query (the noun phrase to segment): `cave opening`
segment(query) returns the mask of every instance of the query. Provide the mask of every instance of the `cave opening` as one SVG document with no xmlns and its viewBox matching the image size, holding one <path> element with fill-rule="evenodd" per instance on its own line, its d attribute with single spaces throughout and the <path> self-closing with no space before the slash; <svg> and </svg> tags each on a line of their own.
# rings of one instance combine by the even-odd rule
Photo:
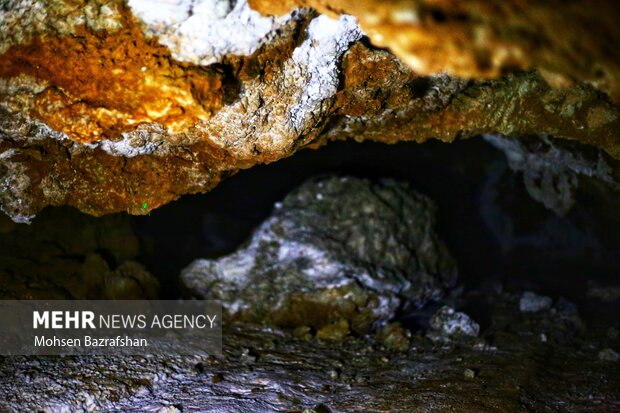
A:
<svg viewBox="0 0 620 413">
<path fill-rule="evenodd" d="M 375 143 L 336 142 L 316 150 L 303 150 L 284 160 L 242 171 L 231 177 L 209 193 L 185 196 L 144 216 L 117 214 L 102 218 L 93 218 L 68 208 L 48 208 L 29 226 L 14 227 L 0 235 L 0 241 L 6 246 L 2 259 L 5 276 L 16 278 L 25 277 L 32 264 L 20 266 L 20 259 L 55 256 L 67 261 L 89 262 L 89 253 L 101 258 L 112 269 L 118 267 L 128 253 L 116 251 L 118 245 L 92 247 L 93 251 L 78 251 L 61 245 L 73 237 L 72 233 L 53 228 L 56 221 L 59 226 L 67 225 L 58 215 L 91 222 L 91 232 L 108 231 L 117 224 L 134 237 L 130 255 L 158 279 L 160 293 L 152 296 L 164 299 L 190 298 L 193 294 L 180 287 L 179 273 L 193 260 L 201 258 L 216 258 L 233 252 L 245 243 L 286 194 L 309 179 L 319 176 L 352 176 L 373 181 L 388 178 L 409 183 L 411 187 L 433 199 L 437 206 L 436 229 L 457 263 L 459 287 L 483 291 L 487 289 L 530 290 L 584 306 L 592 305 L 589 294 L 598 287 L 611 285 L 620 269 L 616 254 L 620 249 L 620 219 L 612 208 L 603 206 L 589 192 L 576 191 L 574 204 L 566 214 L 558 215 L 536 200 L 527 192 L 522 171 L 512 171 L 505 154 L 481 137 L 445 144 L 434 140 L 423 144 L 401 142 L 394 145 Z M 439 304 L 432 304 L 397 317 L 415 330 Z M 94 298 L 84 291 L 75 293 L 56 286 L 48 295 L 34 295 L 38 298 Z M 616 307 L 597 309 L 596 305 L 584 314 L 592 322 L 613 318 Z M 488 309 L 474 299 L 461 304 L 484 325 Z M 21 298 L 30 296 L 26 280 L 24 290 L 4 291 L 5 296 Z M 124 243 L 129 234 L 121 234 L 111 242 Z M 37 231 L 52 234 L 42 241 L 36 237 Z M 50 245 L 58 245 L 57 251 L 48 251 Z M 101 227 L 96 221 L 111 219 Z"/>
<path fill-rule="evenodd" d="M 613 282 L 620 268 L 617 257 L 620 246 L 620 217 L 612 211 L 601 207 L 590 194 L 578 193 L 576 203 L 566 215 L 559 216 L 529 195 L 523 183 L 523 173 L 512 171 L 504 154 L 480 137 L 447 144 L 433 140 L 422 144 L 404 142 L 393 145 L 374 143 L 336 142 L 316 150 L 305 150 L 278 162 L 241 171 L 207 194 L 186 196 L 145 216 L 131 217 L 143 245 L 139 259 L 161 280 L 165 299 L 184 295 L 178 284 L 180 270 L 195 258 L 213 258 L 233 252 L 249 238 L 253 230 L 271 213 L 273 206 L 289 192 L 310 178 L 325 175 L 352 176 L 374 180 L 389 178 L 410 183 L 412 187 L 433 199 L 437 205 L 437 231 L 457 262 L 460 283 L 466 288 L 506 288 L 514 290 L 533 290 L 557 299 L 562 297 L 580 305 L 588 305 L 588 285 L 606 285 Z M 466 307 L 480 318 L 484 318 L 486 309 L 470 302 Z M 596 311 L 588 312 L 594 320 L 605 316 Z M 416 314 L 402 315 L 415 321 Z M 433 311 L 432 306 L 421 311 Z"/>
</svg>

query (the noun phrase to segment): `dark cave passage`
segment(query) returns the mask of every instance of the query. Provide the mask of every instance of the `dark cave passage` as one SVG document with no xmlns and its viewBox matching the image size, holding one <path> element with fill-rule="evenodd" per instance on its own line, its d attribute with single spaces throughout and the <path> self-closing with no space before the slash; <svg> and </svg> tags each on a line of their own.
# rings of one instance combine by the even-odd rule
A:
<svg viewBox="0 0 620 413">
<path fill-rule="evenodd" d="M 100 218 L 90 217 L 69 208 L 48 208 L 29 226 L 18 226 L 0 236 L 6 254 L 1 259 L 7 272 L 16 278 L 32 264 L 19 264 L 15 256 L 36 256 L 50 254 L 68 260 L 87 261 L 87 253 L 63 244 L 60 239 L 72 239 L 71 229 L 59 230 L 53 222 L 65 220 L 75 224 L 75 228 L 93 226 L 85 232 L 112 232 L 112 246 L 98 245 L 95 252 L 113 269 L 131 255 L 159 280 L 162 299 L 172 299 L 189 294 L 179 286 L 179 273 L 192 261 L 199 258 L 213 258 L 233 252 L 249 238 L 255 228 L 270 215 L 276 202 L 309 178 L 324 175 L 352 176 L 371 179 L 390 178 L 410 183 L 411 187 L 433 199 L 437 206 L 436 229 L 457 263 L 460 284 L 467 288 L 507 288 L 514 291 L 529 290 L 587 305 L 586 291 L 594 284 L 603 286 L 616 283 L 620 267 L 617 257 L 620 252 L 620 213 L 584 191 L 575 192 L 576 203 L 567 215 L 560 217 L 532 198 L 525 189 L 522 173 L 511 170 L 503 153 L 481 139 L 469 139 L 447 144 L 436 141 L 390 145 L 375 143 L 335 142 L 317 150 L 304 150 L 285 160 L 242 171 L 226 180 L 208 194 L 185 196 L 144 216 L 113 215 Z M 139 246 L 131 243 L 127 231 L 135 231 Z M 130 220 L 130 226 L 115 234 L 122 220 Z M 592 309 L 595 320 L 608 311 Z M 37 236 L 43 233 L 48 234 L 42 242 Z M 55 243 L 57 250 L 47 251 Z"/>
<path fill-rule="evenodd" d="M 48 208 L 29 226 L 19 225 L 0 235 L 4 253 L 0 259 L 7 278 L 20 280 L 21 287 L 7 296 L 57 297 L 88 297 L 99 293 L 97 284 L 90 285 L 88 272 L 94 272 L 92 253 L 110 269 L 120 268 L 119 275 L 139 278 L 133 265 L 121 266 L 128 258 L 138 262 L 157 278 L 161 299 L 173 299 L 192 296 L 180 286 L 180 272 L 195 259 L 219 257 L 233 252 L 246 242 L 256 227 L 270 215 L 276 203 L 309 178 L 324 175 L 352 176 L 370 179 L 391 178 L 409 183 L 411 187 L 434 200 L 437 207 L 436 230 L 454 258 L 458 269 L 458 283 L 466 289 L 515 291 L 532 290 L 556 299 L 562 298 L 588 309 L 584 315 L 594 322 L 613 317 L 617 304 L 601 306 L 589 299 L 589 290 L 615 284 L 620 267 L 617 257 L 620 250 L 620 214 L 600 199 L 585 191 L 575 191 L 576 203 L 566 216 L 558 216 L 531 197 L 525 189 L 522 173 L 510 170 L 505 154 L 482 139 L 475 138 L 447 144 L 436 141 L 390 145 L 374 143 L 335 142 L 317 150 L 304 150 L 282 161 L 241 171 L 206 194 L 185 196 L 144 216 L 112 215 L 96 219 L 69 208 Z M 436 306 L 430 305 L 416 313 L 400 315 L 403 320 L 415 327 L 418 319 L 426 320 Z M 478 302 L 462 302 L 461 306 L 484 323 L 487 309 Z M 49 277 L 54 288 L 46 287 L 47 273 L 56 274 Z M 121 283 L 119 288 L 127 290 L 122 277 L 112 283 Z M 39 271 L 39 279 L 29 280 L 31 273 Z M 83 289 L 71 290 L 76 283 L 85 285 Z M 75 278 L 77 282 L 66 281 L 66 273 Z M 29 291 L 33 286 L 40 291 L 36 294 Z"/>
<path fill-rule="evenodd" d="M 207 194 L 186 196 L 143 217 L 132 217 L 143 244 L 140 260 L 163 282 L 164 297 L 171 298 L 179 295 L 177 280 L 181 269 L 197 257 L 215 257 L 235 250 L 270 213 L 275 203 L 279 201 L 291 190 L 313 176 L 325 174 L 349 175 L 373 179 L 388 177 L 409 182 L 417 190 L 435 200 L 438 207 L 437 230 L 457 262 L 460 282 L 471 288 L 500 282 L 509 287 L 531 289 L 557 297 L 562 296 L 572 301 L 582 301 L 589 280 L 596 280 L 603 284 L 614 279 L 620 270 L 617 254 L 620 249 L 620 221 L 613 211 L 606 211 L 596 200 L 578 194 L 577 203 L 565 217 L 559 217 L 531 198 L 523 185 L 522 174 L 513 172 L 508 167 L 505 155 L 481 139 L 470 139 L 447 144 L 431 141 L 424 144 L 408 143 L 389 145 L 373 143 L 335 142 L 318 150 L 304 150 L 287 159 L 240 172 Z"/>
</svg>

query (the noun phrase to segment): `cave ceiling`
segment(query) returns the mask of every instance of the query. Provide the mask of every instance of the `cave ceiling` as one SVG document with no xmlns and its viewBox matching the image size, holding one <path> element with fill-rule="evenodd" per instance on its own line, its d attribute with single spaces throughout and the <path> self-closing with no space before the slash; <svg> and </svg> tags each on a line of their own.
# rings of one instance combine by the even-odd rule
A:
<svg viewBox="0 0 620 413">
<path fill-rule="evenodd" d="M 507 1 L 324 0 L 179 2 L 117 1 L 10 0 L 1 2 L 0 25 L 0 208 L 16 222 L 28 222 L 47 205 L 70 205 L 95 216 L 122 211 L 142 215 L 185 194 L 205 192 L 239 170 L 288 157 L 302 148 L 316 148 L 337 139 L 371 140 L 388 143 L 437 139 L 447 142 L 488 133 L 509 136 L 542 135 L 578 141 L 600 149 L 602 158 L 615 171 L 620 152 L 618 105 L 620 101 L 619 12 L 615 2 Z"/>
</svg>

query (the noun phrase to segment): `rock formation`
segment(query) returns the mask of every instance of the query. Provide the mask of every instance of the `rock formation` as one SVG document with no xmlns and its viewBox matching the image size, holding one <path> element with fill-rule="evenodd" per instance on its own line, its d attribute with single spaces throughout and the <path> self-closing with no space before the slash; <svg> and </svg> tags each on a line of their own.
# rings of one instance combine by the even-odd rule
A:
<svg viewBox="0 0 620 413">
<path fill-rule="evenodd" d="M 136 261 L 140 250 L 140 241 L 132 229 L 131 223 L 127 216 L 114 215 L 96 219 L 65 208 L 45 210 L 32 226 L 8 225 L 3 229 L 1 224 L 10 222 L 7 217 L 0 217 L 0 300 L 19 299 L 24 300 L 55 299 L 156 299 L 159 295 L 159 281 Z"/>
<path fill-rule="evenodd" d="M 496 6 L 486 2 L 420 1 L 288 1 L 275 8 L 273 2 L 253 1 L 178 2 L 173 4 L 135 0 L 125 2 L 4 0 L 0 13 L 0 208 L 17 222 L 27 222 L 46 205 L 71 205 L 94 216 L 119 211 L 142 215 L 184 194 L 207 191 L 238 170 L 287 157 L 301 148 L 316 147 L 336 139 L 374 140 L 389 143 L 405 140 L 423 141 L 432 138 L 448 141 L 489 132 L 510 135 L 543 133 L 598 146 L 613 157 L 620 158 L 618 106 L 617 9 L 612 1 L 564 3 L 508 1 Z"/>
<path fill-rule="evenodd" d="M 604 91 L 618 104 L 620 97 L 620 85 L 617 78 L 620 73 L 620 54 L 615 46 L 618 34 L 617 21 L 620 11 L 611 1 L 573 2 L 569 4 L 557 0 L 547 1 L 504 1 L 499 4 L 482 0 L 465 1 L 451 0 L 291 0 L 280 2 L 265 0 L 250 0 L 250 5 L 263 13 L 279 15 L 298 6 L 312 7 L 322 13 L 337 14 L 346 13 L 358 18 L 361 27 L 375 45 L 388 48 L 418 74 L 429 75 L 444 73 L 463 78 L 494 78 L 513 71 L 537 68 L 549 83 L 559 87 L 567 86 L 576 81 L 584 81 Z"/>
<path fill-rule="evenodd" d="M 540 202 L 547 208 L 562 216 L 569 212 L 575 202 L 575 193 L 581 181 L 588 180 L 603 188 L 607 194 L 618 194 L 620 190 L 620 168 L 618 162 L 608 158 L 599 150 L 570 142 L 555 140 L 545 135 L 509 139 L 498 135 L 484 135 L 485 140 L 504 152 L 507 158 L 509 166 L 513 171 L 522 172 L 525 187 L 532 198 Z"/>
<path fill-rule="evenodd" d="M 204 299 L 220 301 L 233 319 L 268 323 L 290 328 L 307 327 L 319 330 L 329 329 L 332 324 L 343 323 L 346 335 L 350 325 L 351 331 L 362 334 L 394 318 L 397 311 L 422 306 L 431 300 L 438 300 L 456 281 L 456 268 L 446 248 L 434 233 L 434 204 L 427 198 L 414 192 L 405 184 L 387 180 L 374 184 L 361 179 L 332 177 L 306 183 L 294 191 L 275 207 L 273 214 L 254 233 L 248 245 L 233 254 L 214 260 L 197 260 L 184 270 L 182 278 L 186 286 Z"/>
</svg>

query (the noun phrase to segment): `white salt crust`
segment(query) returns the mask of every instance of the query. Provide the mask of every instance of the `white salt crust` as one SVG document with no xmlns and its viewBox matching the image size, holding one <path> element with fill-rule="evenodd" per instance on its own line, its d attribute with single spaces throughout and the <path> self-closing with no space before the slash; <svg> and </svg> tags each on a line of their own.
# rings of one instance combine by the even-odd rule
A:
<svg viewBox="0 0 620 413">
<path fill-rule="evenodd" d="M 302 82 L 303 93 L 298 103 L 290 109 L 289 113 L 292 124 L 296 131 L 301 130 L 305 123 L 311 118 L 313 113 L 319 112 L 322 103 L 336 94 L 339 82 L 339 63 L 342 56 L 348 49 L 351 44 L 361 38 L 363 34 L 358 26 L 355 18 L 344 14 L 337 20 L 321 15 L 311 21 L 307 30 L 308 37 L 299 47 L 294 50 L 292 59 L 294 64 L 294 68 L 291 74 L 294 78 L 299 78 Z"/>
<path fill-rule="evenodd" d="M 201 65 L 209 65 L 220 61 L 225 55 L 249 56 L 268 40 L 270 34 L 276 31 L 279 26 L 291 20 L 289 15 L 276 18 L 263 16 L 250 8 L 246 0 L 231 1 L 223 0 L 129 0 L 128 4 L 132 11 L 145 25 L 146 33 L 158 36 L 160 43 L 168 47 L 175 59 Z"/>
</svg>

